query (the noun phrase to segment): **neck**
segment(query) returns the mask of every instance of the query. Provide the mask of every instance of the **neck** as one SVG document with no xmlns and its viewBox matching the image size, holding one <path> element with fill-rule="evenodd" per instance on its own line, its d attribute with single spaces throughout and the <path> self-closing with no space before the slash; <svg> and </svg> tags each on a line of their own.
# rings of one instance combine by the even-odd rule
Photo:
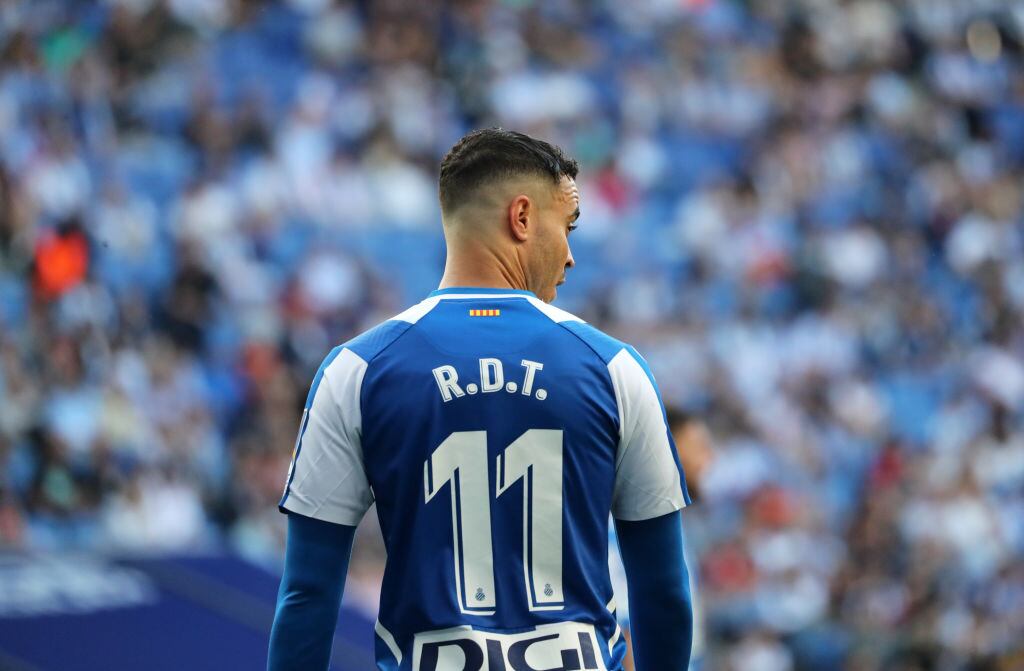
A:
<svg viewBox="0 0 1024 671">
<path fill-rule="evenodd" d="M 444 273 L 439 285 L 441 289 L 453 287 L 472 287 L 528 290 L 525 273 L 514 250 L 504 254 L 479 244 L 473 249 L 465 249 L 449 244 Z"/>
</svg>

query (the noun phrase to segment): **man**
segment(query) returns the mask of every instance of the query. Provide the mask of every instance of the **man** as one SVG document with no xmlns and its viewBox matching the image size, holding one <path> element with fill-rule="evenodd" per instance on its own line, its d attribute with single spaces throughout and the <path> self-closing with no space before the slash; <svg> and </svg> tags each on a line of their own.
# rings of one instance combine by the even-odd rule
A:
<svg viewBox="0 0 1024 671">
<path fill-rule="evenodd" d="M 550 304 L 573 261 L 567 240 L 580 214 L 575 162 L 546 142 L 498 128 L 471 132 L 452 148 L 441 164 L 440 199 L 448 252 L 441 288 L 417 305 L 330 352 L 312 383 L 281 507 L 289 516 L 286 563 L 270 645 L 270 671 L 326 669 L 355 526 L 374 500 L 388 552 L 375 639 L 377 667 L 382 670 L 449 671 L 618 671 L 625 652 L 607 567 L 607 516 L 615 516 L 631 595 L 636 668 L 642 671 L 682 671 L 688 664 L 692 619 L 679 512 L 689 501 L 657 389 L 644 360 L 632 349 Z"/>
</svg>

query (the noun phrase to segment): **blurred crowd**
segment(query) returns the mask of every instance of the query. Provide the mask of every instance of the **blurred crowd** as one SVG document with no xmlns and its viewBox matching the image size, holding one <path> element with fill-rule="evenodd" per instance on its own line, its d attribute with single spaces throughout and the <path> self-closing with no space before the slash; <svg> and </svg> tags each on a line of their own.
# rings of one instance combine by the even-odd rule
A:
<svg viewBox="0 0 1024 671">
<path fill-rule="evenodd" d="M 437 285 L 444 257 L 436 195 L 436 167 L 446 148 L 470 128 L 501 124 L 555 141 L 581 161 L 582 212 L 572 271 L 559 304 L 639 348 L 650 362 L 668 402 L 704 419 L 714 438 L 714 459 L 700 477 L 698 504 L 685 513 L 707 640 L 704 667 L 718 671 L 1024 669 L 1024 4 L 997 0 L 602 0 L 403 1 L 289 0 L 15 0 L 0 3 L 0 547 L 37 551 L 154 552 L 231 548 L 257 561 L 275 563 L 283 548 L 283 517 L 276 511 L 306 389 L 327 350 L 421 298 Z M 371 521 L 359 538 L 346 598 L 374 612 L 383 551 Z"/>
</svg>

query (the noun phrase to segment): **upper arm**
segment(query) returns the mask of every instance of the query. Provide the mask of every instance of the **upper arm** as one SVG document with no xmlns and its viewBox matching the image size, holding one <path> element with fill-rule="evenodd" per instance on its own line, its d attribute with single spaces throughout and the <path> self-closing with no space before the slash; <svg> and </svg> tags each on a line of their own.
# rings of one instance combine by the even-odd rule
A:
<svg viewBox="0 0 1024 671">
<path fill-rule="evenodd" d="M 356 529 L 354 526 L 338 524 L 308 517 L 295 513 L 289 513 L 286 552 L 284 585 L 286 589 L 306 590 L 320 594 L 339 594 L 343 588 Z"/>
<path fill-rule="evenodd" d="M 331 353 L 313 383 L 302 420 L 286 488 L 279 507 L 312 518 L 356 527 L 374 498 L 365 471 L 361 441 L 362 434 L 360 396 L 367 363 L 350 349 L 344 348 Z"/>
<path fill-rule="evenodd" d="M 635 351 L 628 347 L 622 349 L 608 364 L 615 392 L 619 415 L 620 437 L 616 458 L 615 480 L 612 503 L 612 514 L 618 520 L 643 520 L 664 515 L 679 510 L 689 502 L 685 491 L 681 472 L 673 441 L 667 426 L 661 398 L 655 383 L 642 360 Z"/>
</svg>

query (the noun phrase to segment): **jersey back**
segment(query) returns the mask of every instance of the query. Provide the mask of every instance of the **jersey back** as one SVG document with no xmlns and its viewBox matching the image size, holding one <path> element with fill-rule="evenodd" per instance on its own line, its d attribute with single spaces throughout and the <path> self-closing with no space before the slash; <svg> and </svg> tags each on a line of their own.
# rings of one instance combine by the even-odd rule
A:
<svg viewBox="0 0 1024 671">
<path fill-rule="evenodd" d="M 677 511 L 689 501 L 657 388 L 643 359 L 631 348 L 525 291 L 474 289 L 441 289 L 414 307 L 330 352 L 310 388 L 281 509 L 345 525 L 356 525 L 374 500 L 388 553 L 376 632 L 376 665 L 383 670 L 448 671 L 619 670 L 625 649 L 614 613 L 616 607 L 608 569 L 608 514 L 624 520 L 644 520 Z"/>
</svg>

